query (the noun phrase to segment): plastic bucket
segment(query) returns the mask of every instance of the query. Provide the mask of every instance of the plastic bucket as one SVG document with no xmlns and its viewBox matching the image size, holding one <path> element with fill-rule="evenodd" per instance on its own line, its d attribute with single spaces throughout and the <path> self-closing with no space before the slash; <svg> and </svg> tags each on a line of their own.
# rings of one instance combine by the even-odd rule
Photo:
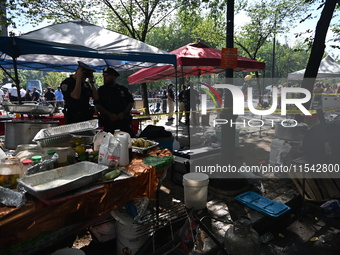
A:
<svg viewBox="0 0 340 255">
<path fill-rule="evenodd" d="M 143 225 L 139 224 L 135 221 L 134 221 L 130 215 L 123 214 L 117 213 L 111 214 L 117 219 L 116 226 L 116 255 L 124 255 L 126 254 L 133 255 L 142 247 L 149 237 L 148 232 L 148 225 Z"/>
<path fill-rule="evenodd" d="M 196 210 L 204 209 L 206 207 L 209 179 L 208 175 L 201 173 L 188 173 L 183 176 L 184 196 L 185 206 L 188 208 L 192 208 Z"/>
</svg>

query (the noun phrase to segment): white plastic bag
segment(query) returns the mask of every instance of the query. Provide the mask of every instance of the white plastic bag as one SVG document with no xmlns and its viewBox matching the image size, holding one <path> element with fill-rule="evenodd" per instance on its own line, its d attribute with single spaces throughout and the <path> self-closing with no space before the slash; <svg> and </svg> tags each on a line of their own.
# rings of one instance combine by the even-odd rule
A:
<svg viewBox="0 0 340 255">
<path fill-rule="evenodd" d="M 94 147 L 94 151 L 99 151 L 100 147 L 103 142 L 103 141 L 107 134 L 107 132 L 103 131 L 98 132 L 94 137 L 93 140 Z"/>
<path fill-rule="evenodd" d="M 102 143 L 99 149 L 99 153 L 98 164 L 107 165 L 105 166 L 113 167 L 117 167 L 120 158 L 120 154 L 121 146 L 119 140 L 110 133 L 107 133 L 107 134 L 104 138 Z"/>
</svg>

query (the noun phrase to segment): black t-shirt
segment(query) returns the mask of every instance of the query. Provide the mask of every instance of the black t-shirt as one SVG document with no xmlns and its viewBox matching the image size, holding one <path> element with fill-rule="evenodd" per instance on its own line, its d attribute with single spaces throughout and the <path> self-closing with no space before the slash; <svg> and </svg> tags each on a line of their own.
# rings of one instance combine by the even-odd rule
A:
<svg viewBox="0 0 340 255">
<path fill-rule="evenodd" d="M 64 98 L 65 104 L 65 108 L 69 111 L 74 113 L 88 111 L 90 110 L 90 106 L 89 101 L 90 97 L 92 97 L 92 89 L 90 85 L 86 82 L 82 83 L 81 88 L 81 92 L 80 99 L 76 100 L 70 96 L 71 93 L 74 89 L 76 85 L 76 80 L 74 79 L 71 76 L 67 78 L 61 83 L 61 87 Z"/>
<path fill-rule="evenodd" d="M 172 89 L 168 89 L 168 94 L 171 99 L 174 100 L 174 93 Z"/>
<path fill-rule="evenodd" d="M 106 109 L 109 112 L 117 114 L 121 112 L 124 112 L 126 108 L 129 104 L 134 102 L 133 96 L 126 87 L 116 84 L 115 86 L 105 85 L 98 88 L 98 92 L 99 100 L 95 101 L 95 105 L 99 105 Z M 130 127 L 132 119 L 131 114 L 127 114 L 123 120 L 112 122 L 110 120 L 107 116 L 103 115 L 100 116 L 100 124 L 104 127 L 104 131 L 113 133 L 115 129 L 119 129 L 126 132 L 129 132 L 131 136 L 135 136 L 134 135 Z"/>
<path fill-rule="evenodd" d="M 55 94 L 51 91 L 47 91 L 44 96 L 45 97 L 47 101 L 51 101 L 54 100 L 55 96 Z"/>
<path fill-rule="evenodd" d="M 100 105 L 110 112 L 113 113 L 117 114 L 125 111 L 125 109 L 129 103 L 133 103 L 134 101 L 132 94 L 129 91 L 126 87 L 117 84 L 114 86 L 104 85 L 98 88 L 98 93 L 99 99 L 94 103 Z"/>
<path fill-rule="evenodd" d="M 185 90 L 181 90 L 181 91 L 178 96 L 179 102 L 184 102 L 185 101 L 184 96 L 184 94 Z"/>
</svg>

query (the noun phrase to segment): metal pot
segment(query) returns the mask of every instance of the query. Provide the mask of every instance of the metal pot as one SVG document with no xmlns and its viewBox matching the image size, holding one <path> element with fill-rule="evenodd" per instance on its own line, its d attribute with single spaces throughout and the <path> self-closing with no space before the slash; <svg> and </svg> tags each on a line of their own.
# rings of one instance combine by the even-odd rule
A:
<svg viewBox="0 0 340 255">
<path fill-rule="evenodd" d="M 11 120 L 7 121 L 3 121 L 5 124 L 5 148 L 10 149 L 16 149 L 17 145 L 24 144 L 33 144 L 34 142 L 32 141 L 35 136 L 41 129 L 56 126 L 58 125 L 58 121 L 36 121 L 32 120 L 24 121 L 16 121 Z"/>
</svg>

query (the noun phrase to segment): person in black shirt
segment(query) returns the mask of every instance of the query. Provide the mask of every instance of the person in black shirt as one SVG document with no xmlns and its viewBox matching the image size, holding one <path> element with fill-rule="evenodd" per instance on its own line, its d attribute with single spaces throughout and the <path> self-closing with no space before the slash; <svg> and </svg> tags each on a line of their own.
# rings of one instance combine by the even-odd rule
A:
<svg viewBox="0 0 340 255">
<path fill-rule="evenodd" d="M 173 84 L 169 84 L 168 87 L 167 95 L 168 99 L 167 101 L 169 109 L 167 110 L 169 110 L 168 117 L 168 121 L 170 121 L 174 120 L 173 116 L 174 110 L 174 102 L 175 98 L 173 90 L 174 87 Z"/>
<path fill-rule="evenodd" d="M 132 95 L 127 88 L 116 83 L 116 80 L 119 74 L 116 70 L 111 67 L 106 67 L 103 69 L 104 85 L 98 88 L 98 100 L 95 102 L 95 106 L 100 115 L 100 123 L 103 127 L 104 131 L 109 132 L 113 134 L 116 129 L 129 133 L 131 137 L 136 137 L 132 130 L 131 125 L 132 121 L 131 110 L 134 104 L 134 100 Z"/>
<path fill-rule="evenodd" d="M 55 101 L 55 95 L 52 91 L 52 88 L 50 87 L 48 87 L 46 93 L 44 95 L 45 101 L 47 101 L 49 103 L 54 106 L 54 102 L 52 102 L 50 101 Z"/>
<path fill-rule="evenodd" d="M 27 88 L 26 93 L 24 97 L 24 101 L 32 101 L 31 91 L 28 89 Z"/>
<path fill-rule="evenodd" d="M 78 68 L 74 74 L 64 80 L 61 84 L 61 88 L 63 93 L 65 105 L 63 111 L 65 116 L 65 120 L 67 124 L 91 120 L 94 112 L 91 106 L 89 101 L 91 96 L 94 100 L 98 100 L 98 95 L 96 87 L 94 83 L 94 79 L 93 74 L 94 70 L 84 63 L 78 60 Z M 88 77 L 89 82 L 85 81 Z"/>
<path fill-rule="evenodd" d="M 192 117 L 192 119 L 191 124 L 194 126 L 198 125 L 198 121 L 196 112 L 195 112 L 197 109 L 197 105 L 199 102 L 199 93 L 193 88 L 193 84 L 190 82 L 189 81 L 188 88 L 184 93 L 185 105 L 186 114 L 185 115 L 185 124 L 189 126 L 190 124 L 190 111 L 192 111 L 191 115 Z"/>
</svg>

